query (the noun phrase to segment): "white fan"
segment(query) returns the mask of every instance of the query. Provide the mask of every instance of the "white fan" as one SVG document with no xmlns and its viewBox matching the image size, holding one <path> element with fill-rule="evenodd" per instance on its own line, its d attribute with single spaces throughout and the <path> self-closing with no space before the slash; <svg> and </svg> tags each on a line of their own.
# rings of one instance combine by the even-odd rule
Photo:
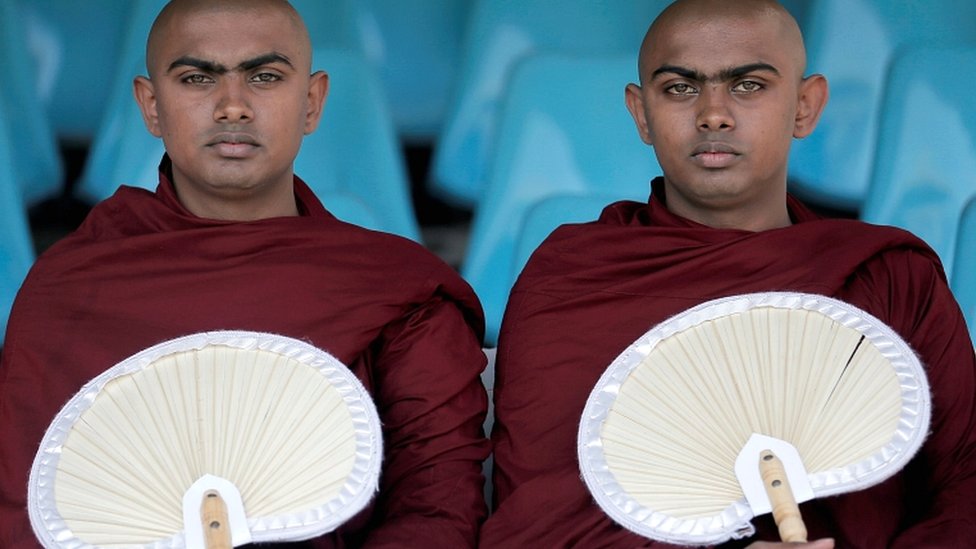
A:
<svg viewBox="0 0 976 549">
<path fill-rule="evenodd" d="M 754 534 L 751 518 L 772 510 L 786 542 L 805 539 L 802 521 L 782 519 L 782 512 L 798 520 L 796 506 L 779 508 L 779 496 L 800 501 L 867 488 L 893 475 L 909 461 L 925 439 L 930 416 L 930 394 L 922 365 L 906 343 L 880 320 L 846 303 L 823 296 L 793 293 L 767 293 L 736 296 L 704 303 L 659 324 L 627 348 L 606 370 L 588 398 L 579 429 L 578 454 L 582 475 L 595 500 L 610 517 L 628 529 L 651 539 L 686 545 L 713 544 Z M 770 473 L 767 466 L 781 463 L 785 471 Z"/>
<path fill-rule="evenodd" d="M 29 514 L 36 536 L 47 547 L 211 547 L 209 540 L 219 536 L 235 546 L 251 542 L 301 540 L 330 532 L 364 508 L 377 490 L 382 452 L 381 432 L 377 412 L 367 391 L 349 370 L 331 355 L 303 342 L 278 335 L 251 332 L 227 331 L 195 334 L 156 345 L 126 359 L 89 382 L 64 407 L 49 426 L 33 463 L 28 490 Z"/>
</svg>

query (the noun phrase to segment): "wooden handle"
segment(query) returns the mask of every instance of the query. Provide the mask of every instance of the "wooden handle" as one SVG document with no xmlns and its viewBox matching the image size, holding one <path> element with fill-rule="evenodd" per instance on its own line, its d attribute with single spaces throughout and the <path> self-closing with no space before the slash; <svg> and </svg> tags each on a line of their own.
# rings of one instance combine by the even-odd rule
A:
<svg viewBox="0 0 976 549">
<path fill-rule="evenodd" d="M 782 461 L 771 450 L 764 450 L 760 455 L 759 467 L 762 480 L 771 504 L 774 520 L 777 525 L 782 541 L 787 542 L 807 542 L 807 532 L 787 477 Z"/>
<path fill-rule="evenodd" d="M 229 549 L 233 548 L 227 508 L 226 504 L 217 491 L 209 489 L 204 495 L 201 507 L 201 517 L 204 535 L 204 541 L 206 549 Z"/>
</svg>

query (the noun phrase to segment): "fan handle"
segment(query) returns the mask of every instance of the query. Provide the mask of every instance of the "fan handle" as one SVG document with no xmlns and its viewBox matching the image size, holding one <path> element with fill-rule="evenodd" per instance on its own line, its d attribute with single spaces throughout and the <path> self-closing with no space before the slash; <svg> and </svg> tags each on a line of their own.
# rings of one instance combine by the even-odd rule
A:
<svg viewBox="0 0 976 549">
<path fill-rule="evenodd" d="M 782 461 L 771 450 L 764 450 L 760 455 L 759 469 L 761 477 L 772 507 L 772 513 L 783 542 L 807 542 L 807 531 L 788 480 Z"/>
<path fill-rule="evenodd" d="M 205 549 L 229 549 L 233 548 L 227 506 L 223 499 L 216 490 L 209 490 L 204 494 L 201 509 L 201 518 L 204 534 Z"/>
</svg>

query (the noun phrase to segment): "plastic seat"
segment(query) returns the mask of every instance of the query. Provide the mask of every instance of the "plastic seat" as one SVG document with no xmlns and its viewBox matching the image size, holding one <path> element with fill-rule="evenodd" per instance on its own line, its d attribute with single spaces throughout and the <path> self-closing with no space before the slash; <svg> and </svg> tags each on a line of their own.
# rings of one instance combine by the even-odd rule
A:
<svg viewBox="0 0 976 549">
<path fill-rule="evenodd" d="M 0 125 L 0 346 L 2 346 L 11 307 L 15 297 L 34 259 L 33 243 L 20 192 L 12 166 L 13 151 L 5 128 Z"/>
<path fill-rule="evenodd" d="M 976 106 L 970 91 L 976 82 L 976 46 L 951 48 L 917 48 L 905 50 L 892 64 L 882 105 L 881 122 L 872 178 L 861 217 L 868 222 L 904 227 L 926 241 L 941 257 L 947 273 L 951 273 L 958 222 L 963 205 L 976 193 Z M 945 81 L 947 74 L 954 75 L 951 85 Z"/>
<path fill-rule="evenodd" d="M 940 0 L 933 2 L 892 2 L 888 0 L 814 0 L 806 9 L 804 28 L 808 55 L 808 73 L 818 72 L 826 76 L 830 85 L 830 99 L 818 126 L 811 136 L 794 143 L 790 161 L 790 177 L 794 192 L 806 200 L 846 211 L 857 212 L 864 202 L 871 175 L 871 161 L 878 137 L 879 110 L 887 65 L 900 47 L 911 45 L 968 42 L 976 41 L 976 3 L 969 0 Z"/>
<path fill-rule="evenodd" d="M 467 1 L 449 0 L 413 0 L 409 2 L 382 0 L 366 1 L 363 17 L 370 23 L 364 28 L 366 56 L 379 72 L 392 113 L 398 135 L 406 142 L 426 144 L 433 142 L 441 129 L 460 64 L 460 51 L 471 3 Z"/>
<path fill-rule="evenodd" d="M 544 198 L 530 205 L 526 211 L 517 236 L 513 266 L 513 276 L 517 277 L 532 254 L 551 232 L 561 225 L 571 223 L 583 223 L 596 220 L 606 206 L 621 199 L 621 197 L 600 192 L 589 194 L 555 195 Z"/>
<path fill-rule="evenodd" d="M 661 173 L 651 148 L 642 142 L 624 102 L 624 85 L 637 79 L 633 53 L 623 56 L 588 58 L 550 55 L 529 57 L 516 67 L 502 111 L 498 141 L 484 198 L 475 214 L 468 251 L 461 271 L 481 299 L 487 319 L 487 344 L 494 343 L 509 292 L 516 276 L 516 241 L 527 210 L 536 202 L 556 194 L 589 194 L 596 191 L 622 199 L 646 200 L 650 192 L 649 180 Z M 573 85 L 564 84 L 569 74 Z"/>
<path fill-rule="evenodd" d="M 8 138 L 11 151 L 6 165 L 13 165 L 14 180 L 21 193 L 25 205 L 30 206 L 59 193 L 62 187 L 63 167 L 51 122 L 38 93 L 38 75 L 24 28 L 28 17 L 18 1 L 4 0 L 0 2 L 0 61 L 0 71 L 7 76 L 0 92 L 0 124 Z"/>
<path fill-rule="evenodd" d="M 45 84 L 39 92 L 47 108 L 54 131 L 61 140 L 85 144 L 91 140 L 98 128 L 111 90 L 110 86 L 119 60 L 120 48 L 132 3 L 115 0 L 87 0 L 83 2 L 65 2 L 61 0 L 4 0 L 22 5 L 28 15 L 27 24 L 33 48 L 38 56 L 37 65 L 43 74 Z"/>
<path fill-rule="evenodd" d="M 958 302 L 966 318 L 972 340 L 976 345 L 976 273 L 976 229 L 976 196 L 973 196 L 964 208 L 959 224 L 958 234 L 954 256 L 951 287 Z"/>
<path fill-rule="evenodd" d="M 108 197 L 122 184 L 152 189 L 157 185 L 156 165 L 164 149 L 161 141 L 152 136 L 146 129 L 133 94 L 132 81 L 135 76 L 147 74 L 145 63 L 146 40 L 153 21 L 167 0 L 135 0 L 131 4 L 124 35 L 122 39 L 120 58 L 111 82 L 106 106 L 88 154 L 83 173 L 75 185 L 74 192 L 79 199 L 91 203 L 95 203 Z"/>
<path fill-rule="evenodd" d="M 378 226 L 368 227 L 398 234 L 420 242 L 420 232 L 413 209 L 408 177 L 390 113 L 377 74 L 362 56 L 351 52 L 316 49 L 313 56 L 314 66 L 330 74 L 330 89 L 322 119 L 317 130 L 306 137 L 295 163 L 295 171 L 316 191 L 333 188 L 358 197 L 374 211 L 380 213 Z"/>
<path fill-rule="evenodd" d="M 489 160 L 493 157 L 498 127 L 498 107 L 510 80 L 512 68 L 522 59 L 532 54 L 553 53 L 580 55 L 629 54 L 634 65 L 641 41 L 651 21 L 669 2 L 665 0 L 480 0 L 475 3 L 468 23 L 458 82 L 442 131 L 436 142 L 429 185 L 432 193 L 449 202 L 462 207 L 475 207 L 487 183 Z M 555 82 L 554 95 L 575 85 L 574 74 L 561 74 Z"/>
</svg>

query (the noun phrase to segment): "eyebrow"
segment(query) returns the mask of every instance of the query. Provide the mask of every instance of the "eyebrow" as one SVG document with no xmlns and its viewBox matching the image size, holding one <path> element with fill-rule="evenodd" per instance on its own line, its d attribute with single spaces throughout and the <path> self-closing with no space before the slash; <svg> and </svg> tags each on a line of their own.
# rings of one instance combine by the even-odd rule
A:
<svg viewBox="0 0 976 549">
<path fill-rule="evenodd" d="M 171 63 L 166 72 L 170 72 L 179 67 L 193 67 L 214 74 L 224 74 L 230 71 L 225 65 L 216 62 L 189 56 L 182 56 Z M 285 55 L 275 52 L 271 52 L 249 59 L 245 60 L 238 64 L 235 70 L 242 71 L 247 71 L 264 65 L 276 63 L 282 63 L 294 69 L 294 67 L 290 60 Z"/>
<path fill-rule="evenodd" d="M 663 65 L 657 69 L 652 74 L 652 80 L 657 78 L 660 74 L 674 74 L 681 77 L 700 82 L 715 81 L 725 81 L 732 80 L 753 72 L 770 72 L 777 76 L 781 73 L 773 66 L 767 63 L 758 62 L 721 70 L 717 75 L 711 77 L 699 71 L 675 65 Z"/>
</svg>

